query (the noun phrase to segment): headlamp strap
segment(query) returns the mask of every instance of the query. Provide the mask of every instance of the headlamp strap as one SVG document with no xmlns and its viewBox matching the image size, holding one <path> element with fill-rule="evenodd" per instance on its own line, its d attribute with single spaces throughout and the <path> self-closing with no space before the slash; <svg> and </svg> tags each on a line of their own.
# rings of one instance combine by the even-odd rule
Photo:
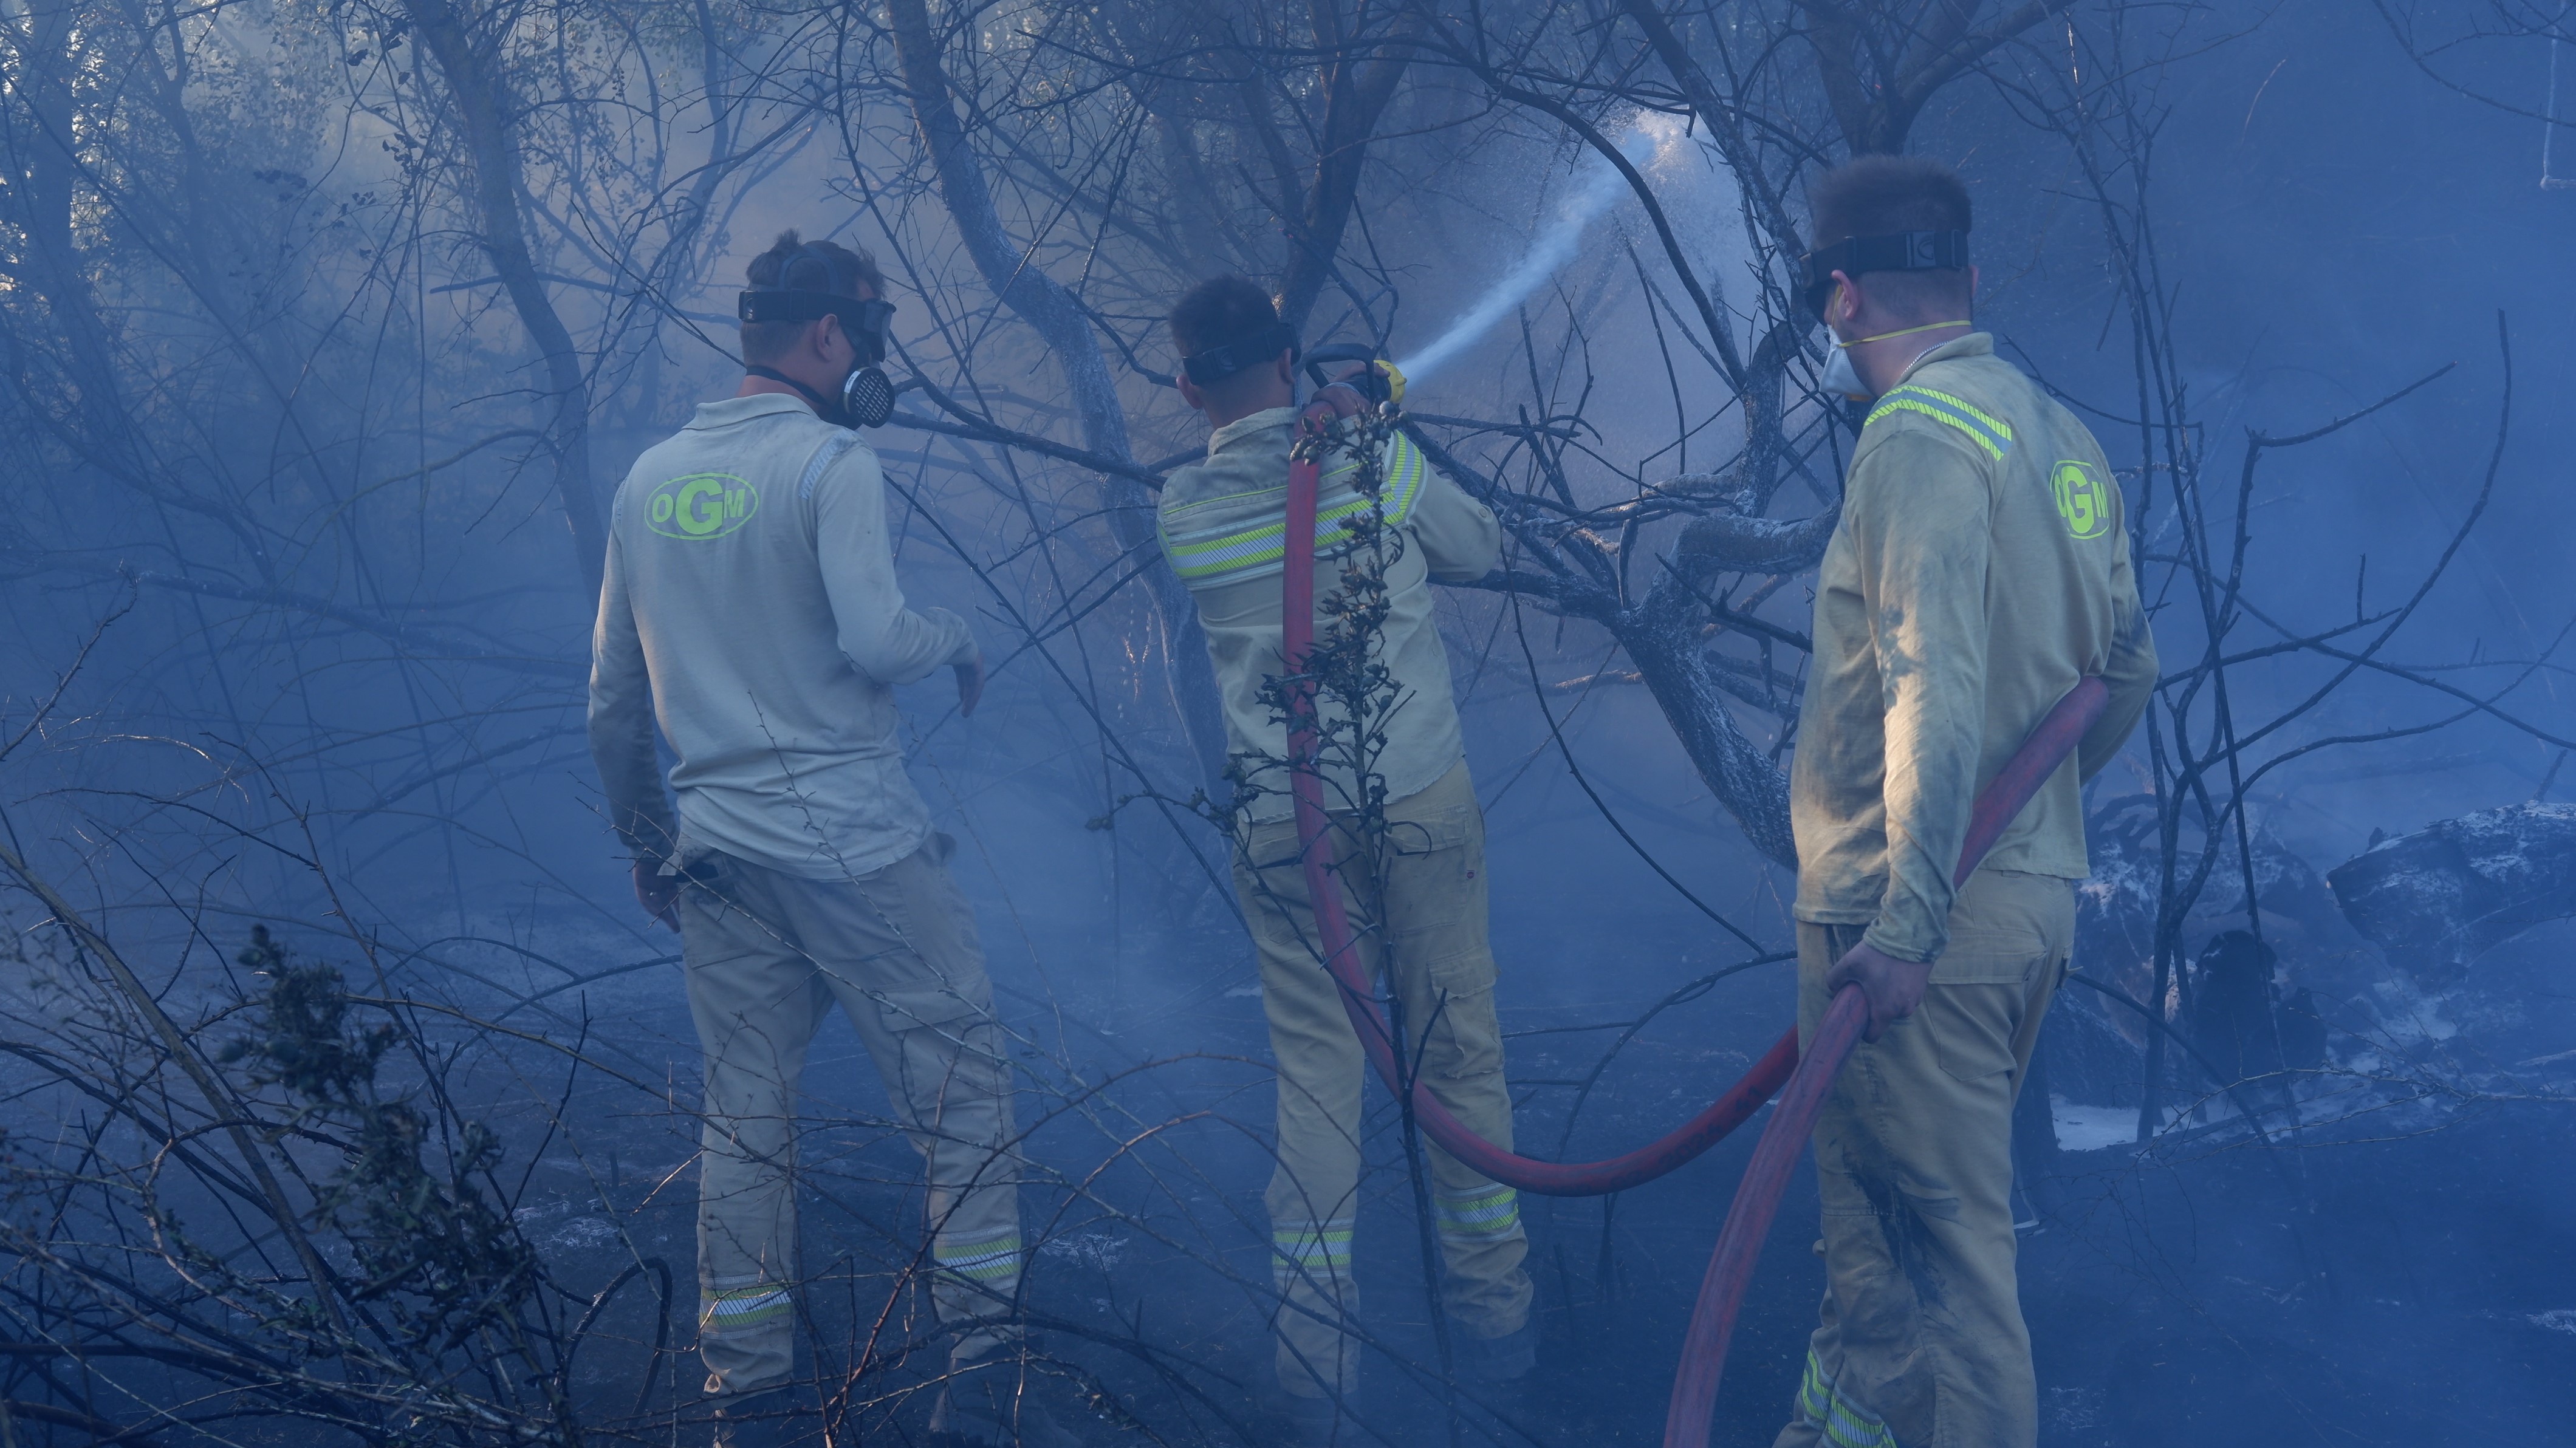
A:
<svg viewBox="0 0 2576 1448">
<path fill-rule="evenodd" d="M 1296 334 L 1285 322 L 1274 321 L 1251 333 L 1200 350 L 1183 358 L 1184 372 L 1195 385 L 1206 386 L 1276 357 L 1280 351 L 1300 352 Z"/>
<path fill-rule="evenodd" d="M 1801 260 L 1800 286 L 1812 309 L 1821 311 L 1835 271 L 1854 277 L 1873 271 L 1906 271 L 1967 268 L 1970 263 L 1967 231 L 1916 231 L 1852 237 L 1806 254 Z"/>
<path fill-rule="evenodd" d="M 738 293 L 737 317 L 742 324 L 809 322 L 828 315 L 837 317 L 852 347 L 873 361 L 883 359 L 887 327 L 896 306 L 880 298 L 863 299 L 839 293 L 787 288 L 753 288 Z"/>
</svg>

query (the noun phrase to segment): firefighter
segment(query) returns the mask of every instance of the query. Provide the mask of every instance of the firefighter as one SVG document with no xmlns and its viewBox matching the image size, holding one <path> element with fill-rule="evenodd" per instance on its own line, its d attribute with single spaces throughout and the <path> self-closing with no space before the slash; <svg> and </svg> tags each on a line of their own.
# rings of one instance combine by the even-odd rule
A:
<svg viewBox="0 0 2576 1448">
<path fill-rule="evenodd" d="M 2036 1395 L 2029 1340 L 2016 1295 L 2009 1122 L 2043 1015 L 2065 972 L 2073 933 L 2072 883 L 2088 876 L 2079 786 L 2113 757 L 2148 704 L 2157 658 L 2135 586 L 2121 493 L 2097 442 L 2077 419 L 2002 358 L 1970 320 L 1976 273 L 1967 256 L 1970 196 L 1954 172 L 1930 160 L 1875 155 L 1830 172 L 1811 193 L 1815 245 L 1801 279 L 1834 339 L 1827 386 L 1868 401 L 1837 524 L 1818 571 L 1810 671 L 1797 730 L 1790 799 L 1800 868 L 1796 904 L 1802 1038 L 1843 984 L 1860 984 L 1871 1008 L 1865 1039 L 1837 1080 L 1815 1131 L 1827 1288 L 1782 1448 L 1930 1448 L 1934 1443 L 2029 1448 L 2036 1442 Z M 2050 708 L 2086 674 L 2106 680 L 2108 709 L 1961 889 L 1951 883 L 1975 795 Z"/>
<path fill-rule="evenodd" d="M 1022 1254 L 1008 1073 L 972 912 L 947 869 L 954 842 L 936 830 L 904 770 L 892 686 L 950 669 L 961 714 L 971 713 L 985 683 L 981 654 L 964 621 L 944 610 L 907 608 L 893 568 L 880 464 L 850 425 L 883 423 L 894 396 L 878 368 L 892 306 L 872 258 L 827 241 L 803 243 L 792 230 L 750 264 L 740 309 L 746 376 L 735 397 L 699 405 L 690 423 L 641 455 L 616 494 L 590 684 L 589 734 L 613 823 L 632 851 L 634 892 L 648 915 L 681 934 L 687 997 L 704 1053 L 698 1338 L 720 1446 L 785 1439 L 781 1385 L 792 1371 L 797 1279 L 795 1103 L 809 1042 L 835 1004 L 850 1016 L 926 1169 L 933 1299 L 954 1339 L 932 1429 L 967 1443 L 1071 1441 L 1010 1383 Z M 676 819 L 655 761 L 655 723 L 672 749 Z"/>
<path fill-rule="evenodd" d="M 1358 1304 L 1351 1271 L 1361 1160 L 1362 1048 L 1320 958 L 1287 786 L 1285 729 L 1261 698 L 1264 679 L 1285 674 L 1281 641 L 1283 500 L 1296 424 L 1296 339 L 1257 285 L 1233 275 L 1200 283 L 1173 307 L 1168 324 L 1183 362 L 1177 388 L 1213 427 L 1206 461 L 1174 470 L 1160 495 L 1159 522 L 1165 554 L 1195 595 L 1234 757 L 1249 776 L 1236 810 L 1235 885 L 1253 935 L 1278 1078 L 1275 1170 L 1266 1194 L 1277 1290 L 1276 1366 L 1297 1433 L 1320 1442 L 1357 1383 L 1357 1345 L 1343 1326 Z M 1464 756 L 1446 654 L 1433 620 L 1429 582 L 1481 579 L 1499 564 L 1500 527 L 1492 513 L 1428 467 L 1415 445 L 1399 436 L 1385 449 L 1382 515 L 1403 545 L 1386 579 L 1388 609 L 1377 645 L 1397 698 L 1375 766 L 1385 789 L 1386 885 L 1382 903 L 1344 891 L 1354 916 L 1382 927 L 1361 932 L 1364 967 L 1395 994 L 1411 1040 L 1404 1048 L 1431 1092 L 1485 1139 L 1509 1147 L 1512 1123 L 1493 999 L 1495 968 L 1488 942 L 1482 818 Z M 1467 1374 L 1493 1384 L 1522 1378 L 1533 1362 L 1526 1246 L 1515 1193 L 1427 1146 L 1445 1274 L 1442 1293 Z M 1341 451 L 1325 463 L 1318 513 L 1355 502 L 1356 461 Z M 1342 585 L 1328 522 L 1317 555 L 1317 599 Z M 1364 404 L 1347 380 L 1320 394 L 1345 418 Z M 1325 767 L 1327 802 L 1357 800 L 1359 783 Z"/>
</svg>

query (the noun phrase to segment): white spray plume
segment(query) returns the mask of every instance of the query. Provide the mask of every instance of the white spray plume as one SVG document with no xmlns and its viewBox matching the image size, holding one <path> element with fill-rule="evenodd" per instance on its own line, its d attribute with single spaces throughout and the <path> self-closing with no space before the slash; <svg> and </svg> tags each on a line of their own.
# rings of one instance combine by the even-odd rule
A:
<svg viewBox="0 0 2576 1448">
<path fill-rule="evenodd" d="M 1572 191 L 1562 202 L 1554 219 L 1536 236 L 1518 263 L 1473 307 L 1426 347 L 1396 364 L 1410 385 L 1454 360 L 1571 259 L 1585 229 L 1628 191 L 1626 180 L 1600 153 L 1587 150 Z M 1618 145 L 1623 156 L 1641 172 L 1658 163 L 1684 140 L 1681 126 L 1670 118 L 1651 114 L 1633 125 Z"/>
</svg>

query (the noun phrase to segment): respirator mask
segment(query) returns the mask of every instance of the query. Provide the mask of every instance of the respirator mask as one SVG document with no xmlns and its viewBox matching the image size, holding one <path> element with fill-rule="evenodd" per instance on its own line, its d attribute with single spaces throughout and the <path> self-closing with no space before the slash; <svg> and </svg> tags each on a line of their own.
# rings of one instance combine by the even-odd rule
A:
<svg viewBox="0 0 2576 1448">
<path fill-rule="evenodd" d="M 887 330 L 896 305 L 878 298 L 861 299 L 848 293 L 859 279 L 843 275 L 849 264 L 809 246 L 790 257 L 781 269 L 781 287 L 744 289 L 738 296 L 738 318 L 742 323 L 809 322 L 828 316 L 837 318 L 857 357 L 833 397 L 764 364 L 746 365 L 746 374 L 784 383 L 804 396 L 823 420 L 845 427 L 882 427 L 891 417 L 897 392 L 881 366 L 887 352 Z M 818 288 L 796 287 L 800 272 L 825 284 Z"/>
<path fill-rule="evenodd" d="M 1962 270 L 1970 265 L 1966 231 L 1916 231 L 1849 238 L 1806 254 L 1800 261 L 1800 291 L 1808 308 L 1821 322 L 1837 286 L 1833 273 L 1856 277 L 1870 271 Z M 1850 359 L 1849 347 L 1919 332 L 1971 325 L 1957 320 L 1848 340 L 1832 339 L 1820 387 L 1826 392 L 1855 400 L 1865 400 L 1872 394 Z"/>
</svg>

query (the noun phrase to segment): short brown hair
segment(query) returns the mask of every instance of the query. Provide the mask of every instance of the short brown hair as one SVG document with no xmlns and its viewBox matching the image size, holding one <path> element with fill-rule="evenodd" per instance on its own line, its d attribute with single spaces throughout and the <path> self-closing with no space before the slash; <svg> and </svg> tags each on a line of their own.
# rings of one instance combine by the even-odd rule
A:
<svg viewBox="0 0 2576 1448">
<path fill-rule="evenodd" d="M 746 269 L 746 280 L 752 288 L 785 288 L 828 292 L 852 296 L 882 297 L 886 288 L 881 271 L 870 252 L 828 240 L 804 242 L 794 228 L 782 231 L 769 249 L 754 257 Z M 785 354 L 810 322 L 753 322 L 740 327 L 743 358 L 746 363 L 767 363 Z"/>
<path fill-rule="evenodd" d="M 1809 191 L 1813 247 L 1822 248 L 1854 237 L 1917 231 L 1971 231 L 1974 223 L 1971 195 L 1954 169 L 1938 161 L 1917 156 L 1871 155 L 1857 158 L 1823 175 Z M 1971 302 L 1969 274 L 1964 268 L 1878 274 L 1870 289 L 1893 312 L 1959 311 Z"/>
<path fill-rule="evenodd" d="M 1167 318 L 1174 344 L 1184 356 L 1249 335 L 1280 320 L 1270 295 L 1244 276 L 1230 274 L 1203 280 L 1191 288 L 1172 308 Z"/>
</svg>

